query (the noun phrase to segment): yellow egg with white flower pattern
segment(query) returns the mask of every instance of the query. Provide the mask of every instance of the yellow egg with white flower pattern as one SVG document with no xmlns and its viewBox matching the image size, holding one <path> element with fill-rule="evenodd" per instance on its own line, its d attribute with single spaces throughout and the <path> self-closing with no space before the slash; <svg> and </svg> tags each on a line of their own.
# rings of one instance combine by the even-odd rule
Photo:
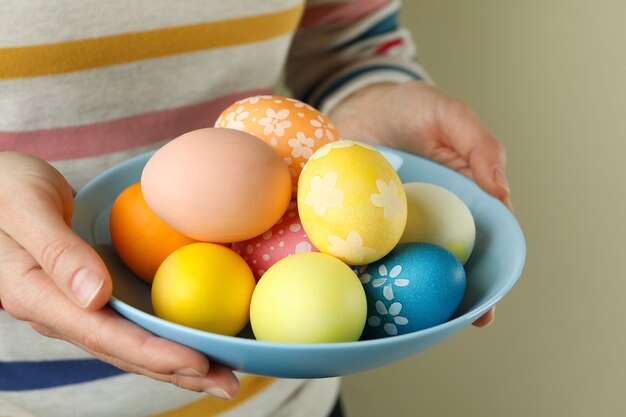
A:
<svg viewBox="0 0 626 417">
<path fill-rule="evenodd" d="M 407 220 L 407 199 L 400 178 L 392 166 L 382 154 L 371 146 L 351 140 L 342 140 L 327 144 L 316 151 L 305 165 L 299 179 L 297 199 L 301 222 L 310 240 L 318 250 L 336 257 L 350 265 L 364 265 L 382 258 L 394 248 L 402 236 Z"/>
</svg>

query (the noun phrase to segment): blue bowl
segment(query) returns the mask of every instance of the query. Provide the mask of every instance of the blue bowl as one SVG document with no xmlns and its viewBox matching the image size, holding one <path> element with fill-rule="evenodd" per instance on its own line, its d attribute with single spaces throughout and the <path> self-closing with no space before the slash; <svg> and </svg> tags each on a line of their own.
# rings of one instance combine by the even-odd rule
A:
<svg viewBox="0 0 626 417">
<path fill-rule="evenodd" d="M 151 306 L 149 286 L 135 276 L 122 263 L 111 244 L 108 222 L 111 206 L 118 194 L 128 186 L 140 180 L 142 169 L 152 153 L 147 153 L 129 160 L 101 174 L 82 189 L 75 198 L 73 229 L 100 253 L 108 267 L 114 282 L 113 296 L 108 304 L 122 316 L 157 335 L 175 341 L 204 353 L 212 360 L 247 373 L 284 378 L 316 378 L 345 375 L 374 369 L 407 358 L 433 346 L 470 325 L 509 292 L 521 274 L 525 259 L 525 242 L 523 233 L 515 218 L 503 204 L 483 191 L 472 181 L 454 171 L 426 159 L 392 149 L 377 147 L 396 168 L 403 182 L 430 182 L 446 188 L 461 198 L 470 209 L 476 224 L 476 241 L 472 255 L 466 264 L 467 286 L 462 303 L 452 318 L 443 324 L 412 333 L 381 339 L 342 343 L 318 344 L 296 344 L 263 342 L 255 340 L 249 328 L 234 337 L 210 333 L 171 323 L 155 316 Z"/>
</svg>

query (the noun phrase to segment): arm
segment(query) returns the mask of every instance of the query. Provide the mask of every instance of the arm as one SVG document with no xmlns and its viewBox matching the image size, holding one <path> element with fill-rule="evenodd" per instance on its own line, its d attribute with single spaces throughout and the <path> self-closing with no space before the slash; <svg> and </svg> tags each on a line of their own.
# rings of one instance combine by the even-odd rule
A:
<svg viewBox="0 0 626 417">
<path fill-rule="evenodd" d="M 299 27 L 292 44 L 286 68 L 286 84 L 297 98 L 308 103 L 328 114 L 343 99 L 366 86 L 382 82 L 399 83 L 417 79 L 432 83 L 430 77 L 417 60 L 411 34 L 399 25 L 400 0 L 332 1 L 309 0 Z"/>
</svg>

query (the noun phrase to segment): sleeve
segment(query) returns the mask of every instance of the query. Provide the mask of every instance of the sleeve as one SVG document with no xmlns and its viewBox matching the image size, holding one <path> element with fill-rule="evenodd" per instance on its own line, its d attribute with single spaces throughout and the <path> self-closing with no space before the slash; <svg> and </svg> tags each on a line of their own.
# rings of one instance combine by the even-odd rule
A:
<svg viewBox="0 0 626 417">
<path fill-rule="evenodd" d="M 400 0 L 309 0 L 291 46 L 285 72 L 285 83 L 295 97 L 327 113 L 340 101 L 353 92 L 368 85 L 383 82 L 400 82 L 418 79 L 433 83 L 430 77 L 417 61 L 411 34 L 399 25 Z"/>
</svg>

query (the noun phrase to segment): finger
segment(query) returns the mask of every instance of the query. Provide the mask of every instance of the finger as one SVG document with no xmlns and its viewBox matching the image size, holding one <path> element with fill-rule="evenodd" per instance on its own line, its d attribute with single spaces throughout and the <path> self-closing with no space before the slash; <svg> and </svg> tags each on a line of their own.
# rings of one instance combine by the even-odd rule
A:
<svg viewBox="0 0 626 417">
<path fill-rule="evenodd" d="M 224 366 L 213 363 L 207 375 L 199 377 L 180 374 L 167 375 L 148 372 L 142 374 L 155 379 L 171 383 L 181 388 L 198 392 L 203 392 L 213 396 L 225 399 L 232 399 L 236 397 L 239 392 L 240 386 L 237 377 L 233 374 L 232 370 Z"/>
<path fill-rule="evenodd" d="M 478 144 L 472 150 L 468 156 L 469 164 L 475 180 L 480 187 L 497 198 L 510 208 L 512 208 L 510 201 L 510 192 L 509 183 L 505 171 L 505 156 L 503 148 L 499 141 L 492 137 L 488 136 L 480 139 Z"/>
<path fill-rule="evenodd" d="M 26 190 L 16 199 L 5 205 L 6 210 L 0 221 L 0 228 L 29 253 L 58 287 L 66 297 L 82 307 L 91 310 L 102 307 L 110 298 L 112 287 L 111 280 L 105 265 L 95 251 L 72 231 L 66 223 L 67 215 L 72 210 L 67 208 L 68 203 L 63 201 L 63 196 L 51 190 Z"/>
<path fill-rule="evenodd" d="M 488 325 L 492 324 L 495 318 L 495 306 L 491 308 L 484 314 L 478 319 L 472 323 L 475 326 L 481 328 L 487 327 Z"/>
<path fill-rule="evenodd" d="M 208 360 L 200 353 L 164 339 L 159 338 L 119 316 L 107 307 L 92 312 L 84 311 L 66 298 L 54 284 L 50 281 L 42 270 L 32 270 L 22 276 L 9 272 L 3 264 L 4 269 L 0 285 L 3 303 L 8 312 L 20 319 L 36 323 L 53 330 L 58 337 L 70 342 L 79 344 L 97 352 L 101 352 L 157 373 L 173 373 L 189 368 L 189 372 L 198 375 L 207 374 L 209 367 Z"/>
<path fill-rule="evenodd" d="M 165 339 L 159 338 L 117 315 L 109 308 L 91 312 L 85 311 L 66 298 L 61 292 L 48 278 L 42 270 L 29 268 L 35 261 L 26 262 L 30 256 L 6 235 L 0 232 L 0 245 L 3 249 L 2 253 L 13 253 L 10 262 L 4 255 L 0 261 L 0 294 L 7 312 L 19 319 L 32 322 L 45 335 L 52 335 L 80 346 L 93 353 L 97 353 L 115 364 L 145 375 L 157 374 L 170 375 L 179 375 L 173 378 L 188 376 L 204 377 L 206 385 L 212 383 L 231 395 L 235 395 L 238 385 L 236 378 L 230 369 L 218 367 L 213 371 L 209 371 L 209 361 L 202 353 Z M 44 332 L 42 328 L 49 329 Z"/>
<path fill-rule="evenodd" d="M 124 361 L 119 358 L 94 351 L 84 346 L 77 344 L 77 345 L 101 360 L 111 364 L 125 371 L 142 375 L 165 382 L 171 383 L 181 388 L 198 392 L 203 392 L 224 399 L 232 399 L 239 393 L 239 382 L 233 372 L 228 368 L 218 364 L 212 363 L 207 373 L 203 375 L 196 375 L 195 372 L 188 372 L 163 373 L 159 373 L 151 371 L 131 363 Z"/>
<path fill-rule="evenodd" d="M 452 149 L 454 149 L 467 161 L 471 176 L 481 188 L 493 195 L 511 208 L 509 183 L 505 172 L 506 166 L 506 155 L 502 143 L 494 137 L 468 106 L 452 99 L 448 103 L 448 111 L 442 116 L 449 120 L 442 124 L 446 138 Z"/>
</svg>

